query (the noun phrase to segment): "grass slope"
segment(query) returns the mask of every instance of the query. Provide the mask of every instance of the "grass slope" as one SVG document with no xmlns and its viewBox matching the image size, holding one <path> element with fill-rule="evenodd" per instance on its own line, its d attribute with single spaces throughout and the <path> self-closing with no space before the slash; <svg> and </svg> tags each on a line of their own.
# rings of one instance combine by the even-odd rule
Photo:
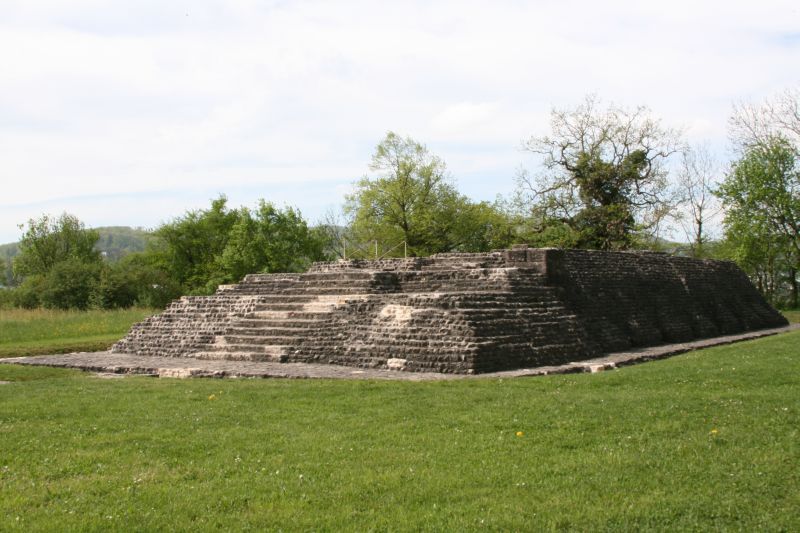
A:
<svg viewBox="0 0 800 533">
<path fill-rule="evenodd" d="M 781 313 L 790 321 L 788 322 L 796 323 L 800 322 L 800 310 L 785 310 Z"/>
<path fill-rule="evenodd" d="M 705 350 L 607 373 L 506 380 L 476 380 L 428 383 L 308 380 L 171 380 L 140 377 L 106 380 L 72 371 L 0 365 L 0 398 L 0 530 L 308 530 L 633 530 L 800 530 L 800 331 L 764 339 Z"/>
<path fill-rule="evenodd" d="M 107 311 L 64 311 L 48 310 L 0 309 L 0 357 L 9 357 L 72 352 L 77 351 L 97 351 L 106 349 L 125 334 L 133 323 L 157 311 L 148 309 L 134 309 Z"/>
</svg>

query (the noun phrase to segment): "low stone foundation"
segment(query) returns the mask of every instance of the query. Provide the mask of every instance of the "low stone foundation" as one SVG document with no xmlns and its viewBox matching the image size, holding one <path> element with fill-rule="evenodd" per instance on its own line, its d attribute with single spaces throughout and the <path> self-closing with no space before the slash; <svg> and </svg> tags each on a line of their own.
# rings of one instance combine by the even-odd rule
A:
<svg viewBox="0 0 800 533">
<path fill-rule="evenodd" d="M 662 254 L 520 248 L 481 254 L 440 254 L 425 258 L 317 263 L 304 274 L 252 274 L 236 285 L 221 286 L 214 296 L 185 297 L 171 304 L 165 311 L 138 324 L 112 349 L 113 353 L 226 360 L 318 363 L 397 370 L 454 373 L 478 373 L 561 364 L 597 357 L 608 352 L 783 326 L 787 321 L 764 301 L 745 275 L 734 263 L 667 256 Z"/>
</svg>

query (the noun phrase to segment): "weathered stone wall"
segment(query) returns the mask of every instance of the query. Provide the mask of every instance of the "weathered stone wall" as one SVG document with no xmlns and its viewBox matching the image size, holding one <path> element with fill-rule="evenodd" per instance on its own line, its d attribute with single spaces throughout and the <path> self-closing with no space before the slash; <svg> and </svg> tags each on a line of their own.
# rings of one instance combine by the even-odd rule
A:
<svg viewBox="0 0 800 533">
<path fill-rule="evenodd" d="M 214 296 L 181 298 L 161 314 L 137 325 L 112 350 L 116 352 L 216 359 L 272 360 L 287 362 L 323 362 L 366 367 L 383 367 L 416 371 L 477 372 L 563 363 L 588 358 L 609 351 L 777 326 L 785 322 L 758 294 L 741 271 L 731 263 L 693 260 L 648 253 L 616 253 L 521 248 L 485 254 L 441 254 L 426 258 L 317 263 L 305 274 L 254 274 L 235 285 L 221 287 Z"/>
<path fill-rule="evenodd" d="M 787 322 L 780 314 L 768 305 L 741 270 L 733 262 L 695 259 L 645 252 L 607 252 L 576 250 L 548 250 L 548 281 L 563 287 L 567 306 L 584 323 L 592 350 L 599 352 L 615 351 L 633 347 L 685 341 L 783 325 Z"/>
</svg>

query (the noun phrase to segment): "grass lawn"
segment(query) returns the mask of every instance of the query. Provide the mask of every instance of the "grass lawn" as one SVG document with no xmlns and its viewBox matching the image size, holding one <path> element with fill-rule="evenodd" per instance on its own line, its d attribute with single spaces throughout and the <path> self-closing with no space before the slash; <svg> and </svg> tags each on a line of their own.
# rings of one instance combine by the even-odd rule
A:
<svg viewBox="0 0 800 533">
<path fill-rule="evenodd" d="M 132 324 L 158 311 L 147 309 L 134 309 L 107 311 L 74 311 L 7 309 L 0 309 L 0 357 L 9 357 L 72 352 L 77 351 L 98 351 L 106 349 L 125 334 Z"/>
<path fill-rule="evenodd" d="M 789 321 L 793 323 L 797 323 L 800 322 L 800 310 L 786 310 L 782 311 L 782 313 Z"/>
<path fill-rule="evenodd" d="M 497 380 L 471 380 L 423 383 L 315 380 L 177 380 L 136 377 L 108 380 L 73 371 L 0 365 L 0 403 L 0 530 L 357 530 L 734 530 L 799 531 L 800 522 L 800 331 L 707 350 L 605 373 Z"/>
</svg>

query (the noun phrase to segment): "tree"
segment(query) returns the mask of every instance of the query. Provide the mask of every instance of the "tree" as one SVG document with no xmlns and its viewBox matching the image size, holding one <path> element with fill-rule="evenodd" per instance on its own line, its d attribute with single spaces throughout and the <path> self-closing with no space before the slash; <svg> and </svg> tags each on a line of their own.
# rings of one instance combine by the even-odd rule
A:
<svg viewBox="0 0 800 533">
<path fill-rule="evenodd" d="M 362 242 L 377 240 L 390 247 L 404 240 L 411 253 L 425 255 L 439 250 L 442 246 L 441 240 L 443 228 L 435 228 L 436 222 L 443 222 L 439 214 L 457 194 L 446 178 L 446 167 L 442 160 L 429 152 L 427 148 L 409 137 L 403 138 L 390 131 L 377 147 L 369 168 L 378 175 L 374 178 L 364 177 L 356 183 L 356 191 L 346 198 L 345 212 L 352 220 L 351 227 L 355 237 Z"/>
<path fill-rule="evenodd" d="M 323 259 L 322 247 L 318 234 L 310 230 L 299 212 L 291 208 L 279 209 L 272 204 L 261 200 L 255 213 L 247 208 L 228 209 L 226 197 L 222 196 L 212 201 L 210 209 L 192 211 L 158 228 L 154 233 L 156 240 L 149 253 L 154 254 L 152 265 L 166 273 L 188 293 L 211 293 L 221 284 L 239 281 L 245 274 L 261 272 L 301 271 L 313 261 Z"/>
<path fill-rule="evenodd" d="M 15 243 L 0 246 L 0 284 L 11 287 L 15 285 L 15 282 L 13 268 L 13 259 L 17 252 L 18 245 Z"/>
<path fill-rule="evenodd" d="M 771 265 L 780 260 L 786 263 L 785 279 L 790 287 L 790 304 L 796 308 L 798 303 L 798 284 L 797 275 L 800 268 L 800 172 L 797 149 L 783 136 L 774 136 L 760 141 L 746 148 L 744 155 L 737 161 L 721 186 L 718 193 L 726 210 L 725 218 L 726 234 L 731 241 L 739 243 L 740 255 L 749 255 L 749 262 L 753 261 L 753 252 L 763 253 L 761 260 Z"/>
<path fill-rule="evenodd" d="M 209 281 L 218 278 L 219 268 L 217 261 L 227 245 L 231 230 L 241 217 L 240 210 L 232 210 L 227 207 L 227 197 L 222 196 L 212 200 L 210 209 L 188 211 L 185 215 L 163 225 L 154 232 L 156 240 L 151 250 L 159 256 L 158 265 L 189 292 L 211 293 L 217 286 L 209 287 Z"/>
<path fill-rule="evenodd" d="M 46 276 L 40 295 L 41 304 L 45 307 L 59 309 L 75 309 L 84 310 L 90 307 L 92 295 L 98 285 L 102 267 L 102 262 L 89 263 L 73 257 L 57 263 Z"/>
<path fill-rule="evenodd" d="M 667 186 L 665 161 L 679 149 L 678 133 L 661 125 L 643 106 L 630 110 L 611 105 L 604 111 L 595 97 L 587 97 L 583 103 L 573 110 L 552 110 L 551 115 L 551 135 L 534 137 L 524 143 L 524 148 L 540 157 L 545 172 L 533 176 L 523 170 L 518 177 L 518 196 L 538 219 L 537 224 L 542 228 L 551 225 L 565 225 L 574 233 L 578 246 L 605 249 L 625 249 L 632 246 L 636 232 L 657 232 L 661 223 L 673 207 L 674 201 Z"/>
<path fill-rule="evenodd" d="M 86 229 L 78 217 L 65 213 L 56 219 L 44 215 L 38 219 L 29 219 L 28 226 L 19 244 L 19 253 L 14 259 L 14 276 L 23 277 L 33 275 L 47 275 L 57 264 L 67 260 L 74 260 L 88 264 L 95 264 L 101 262 L 101 257 L 95 246 L 99 236 L 97 231 Z"/>
<path fill-rule="evenodd" d="M 28 228 L 19 242 L 19 252 L 13 263 L 14 275 L 23 281 L 15 291 L 16 304 L 23 307 L 35 307 L 41 305 L 52 308 L 67 309 L 71 308 L 84 309 L 89 306 L 92 293 L 97 284 L 102 267 L 102 259 L 95 247 L 99 234 L 94 230 L 88 230 L 77 217 L 65 213 L 55 219 L 47 215 L 28 221 Z"/>
<path fill-rule="evenodd" d="M 771 304 L 776 305 L 781 303 L 781 297 L 783 282 L 783 274 L 789 270 L 785 249 L 781 243 L 775 240 L 771 232 L 763 220 L 750 218 L 746 212 L 737 210 L 727 213 L 724 224 L 725 232 L 724 239 L 720 244 L 719 257 L 735 261 L 750 277 L 757 288 Z"/>
<path fill-rule="evenodd" d="M 129 307 L 133 305 L 144 307 L 162 308 L 182 293 L 179 285 L 159 263 L 159 258 L 155 254 L 144 252 L 135 252 L 127 255 L 118 261 L 105 264 L 98 283 L 91 296 L 91 303 L 93 307 L 108 309 Z"/>
<path fill-rule="evenodd" d="M 776 136 L 782 137 L 796 147 L 800 144 L 800 88 L 791 88 L 766 99 L 761 104 L 741 103 L 734 105 L 733 113 L 729 121 L 730 138 L 734 144 L 742 153 L 753 146 L 770 144 Z"/>
<path fill-rule="evenodd" d="M 452 251 L 467 252 L 485 252 L 497 249 L 506 248 L 517 242 L 519 238 L 515 222 L 499 201 L 493 203 L 487 202 L 473 202 L 461 196 L 460 202 L 453 205 L 453 213 L 449 215 L 445 214 L 446 219 L 456 222 L 450 230 L 450 246 Z"/>
<path fill-rule="evenodd" d="M 509 224 L 498 207 L 488 203 L 474 203 L 458 192 L 447 175 L 444 162 L 415 140 L 389 132 L 377 147 L 369 169 L 377 174 L 373 177 L 364 177 L 356 183 L 356 191 L 347 197 L 344 212 L 351 220 L 347 233 L 350 239 L 363 246 L 377 241 L 382 251 L 393 247 L 402 255 L 403 248 L 399 246 L 405 241 L 407 251 L 412 255 L 427 255 L 438 252 L 483 250 L 494 243 L 504 243 L 508 241 Z M 340 238 L 341 232 L 336 232 L 333 238 Z"/>
<path fill-rule="evenodd" d="M 298 210 L 288 207 L 282 210 L 277 208 L 271 203 L 261 200 L 254 212 L 244 209 L 240 212 L 240 218 L 232 227 L 227 245 L 222 252 L 220 259 L 221 271 L 225 282 L 237 281 L 247 274 L 255 272 L 295 272 L 304 270 L 313 262 L 324 258 L 324 239 L 322 233 L 310 229 Z"/>
<path fill-rule="evenodd" d="M 718 198 L 713 194 L 716 185 L 717 167 L 707 147 L 700 145 L 686 148 L 682 154 L 681 166 L 678 173 L 679 211 L 678 219 L 686 236 L 690 241 L 690 249 L 692 257 L 705 257 L 706 247 L 711 235 L 709 227 L 712 220 L 719 212 L 720 208 Z"/>
</svg>

